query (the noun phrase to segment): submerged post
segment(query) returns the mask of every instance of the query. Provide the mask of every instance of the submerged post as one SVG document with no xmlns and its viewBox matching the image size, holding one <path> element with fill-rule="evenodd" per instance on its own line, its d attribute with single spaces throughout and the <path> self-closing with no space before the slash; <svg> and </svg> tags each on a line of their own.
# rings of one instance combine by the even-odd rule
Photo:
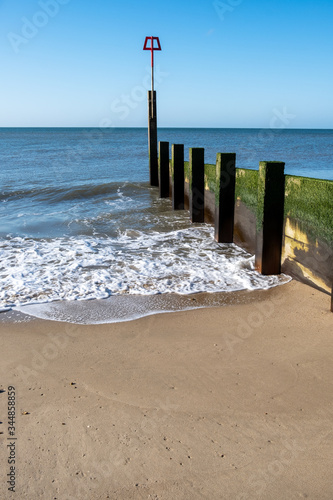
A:
<svg viewBox="0 0 333 500">
<path fill-rule="evenodd" d="M 255 261 L 255 268 L 264 275 L 281 274 L 281 262 L 284 214 L 284 202 L 285 182 L 284 169 L 285 163 L 281 162 L 259 162 L 258 190 L 257 227 L 257 237 Z"/>
<path fill-rule="evenodd" d="M 234 222 L 235 202 L 236 155 L 235 153 L 218 153 L 216 160 L 216 176 L 217 188 L 215 196 L 215 238 L 218 243 L 233 243 Z"/>
<path fill-rule="evenodd" d="M 191 221 L 194 222 L 204 222 L 204 148 L 190 148 L 189 153 L 189 205 Z"/>
<path fill-rule="evenodd" d="M 169 142 L 159 142 L 159 159 L 158 163 L 159 169 L 159 194 L 160 198 L 165 198 L 169 197 Z"/>
<path fill-rule="evenodd" d="M 175 210 L 184 210 L 184 145 L 180 144 L 173 144 L 172 147 L 172 208 Z"/>
<path fill-rule="evenodd" d="M 161 46 L 158 37 L 146 37 L 143 50 L 151 50 L 151 91 L 148 91 L 148 138 L 149 160 L 150 184 L 152 186 L 158 186 L 158 170 L 157 147 L 157 123 L 156 100 L 156 93 L 154 90 L 154 51 L 156 50 L 161 51 Z M 156 40 L 157 46 L 153 45 Z"/>
</svg>

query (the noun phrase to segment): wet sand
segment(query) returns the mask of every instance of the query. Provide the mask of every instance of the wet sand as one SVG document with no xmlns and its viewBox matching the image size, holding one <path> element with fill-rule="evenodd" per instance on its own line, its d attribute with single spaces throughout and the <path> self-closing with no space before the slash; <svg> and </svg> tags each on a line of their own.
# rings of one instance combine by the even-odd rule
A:
<svg viewBox="0 0 333 500">
<path fill-rule="evenodd" d="M 301 283 L 293 282 L 265 291 L 234 293 L 229 302 L 216 307 L 152 315 L 129 322 L 95 325 L 82 325 L 36 319 L 20 314 L 2 313 L 0 326 L 1 344 L 0 399 L 1 465 L 0 498 L 49 499 L 173 499 L 310 499 L 331 500 L 333 496 L 332 470 L 333 466 L 333 336 L 333 315 L 330 311 L 330 297 Z M 15 493 L 9 493 L 6 475 L 9 471 L 8 454 L 7 403 L 7 386 L 14 386 L 16 394 L 15 455 Z"/>
</svg>

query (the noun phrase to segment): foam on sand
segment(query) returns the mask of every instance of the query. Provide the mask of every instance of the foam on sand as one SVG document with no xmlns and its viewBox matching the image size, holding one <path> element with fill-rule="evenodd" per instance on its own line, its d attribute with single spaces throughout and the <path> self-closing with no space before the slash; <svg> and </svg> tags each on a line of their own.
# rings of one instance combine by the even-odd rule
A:
<svg viewBox="0 0 333 500">
<path fill-rule="evenodd" d="M 243 290 L 267 289 L 287 282 L 291 279 L 286 275 L 274 276 L 263 276 L 254 270 L 254 257 L 234 244 L 217 244 L 213 238 L 213 228 L 207 225 L 171 231 L 153 231 L 126 230 L 118 233 L 117 238 L 106 237 L 58 238 L 38 240 L 18 237 L 0 242 L 2 289 L 0 293 L 0 307 L 5 308 L 63 301 L 81 301 L 127 295 L 144 296 L 175 294 L 185 295 L 201 292 L 229 292 Z M 126 317 L 133 317 L 133 311 L 129 310 Z"/>
</svg>

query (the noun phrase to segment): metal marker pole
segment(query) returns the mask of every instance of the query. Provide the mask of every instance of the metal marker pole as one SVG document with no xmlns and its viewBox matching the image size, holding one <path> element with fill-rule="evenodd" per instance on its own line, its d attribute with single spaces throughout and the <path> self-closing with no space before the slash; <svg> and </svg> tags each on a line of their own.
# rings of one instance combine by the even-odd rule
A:
<svg viewBox="0 0 333 500">
<path fill-rule="evenodd" d="M 158 37 L 146 37 L 143 50 L 150 50 L 151 52 L 151 66 L 152 70 L 151 81 L 151 86 L 152 94 L 154 91 L 154 52 L 155 50 L 159 51 L 163 50 L 161 48 L 160 42 Z M 157 43 L 157 45 L 155 48 L 154 43 L 155 39 Z M 148 41 L 150 41 L 150 46 L 148 46 Z"/>
</svg>

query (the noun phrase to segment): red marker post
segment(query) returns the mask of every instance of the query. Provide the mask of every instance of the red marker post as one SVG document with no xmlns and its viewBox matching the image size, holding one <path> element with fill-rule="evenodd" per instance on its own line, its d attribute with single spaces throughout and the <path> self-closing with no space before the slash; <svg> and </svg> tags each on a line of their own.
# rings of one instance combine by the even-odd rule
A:
<svg viewBox="0 0 333 500">
<path fill-rule="evenodd" d="M 154 52 L 155 50 L 159 51 L 163 50 L 161 48 L 160 42 L 158 37 L 146 37 L 144 45 L 143 50 L 150 50 L 151 52 L 151 88 L 152 94 L 154 91 Z M 156 45 L 155 43 L 156 40 Z"/>
<path fill-rule="evenodd" d="M 143 50 L 151 50 L 151 91 L 148 91 L 148 134 L 149 160 L 150 182 L 150 186 L 159 186 L 158 171 L 157 144 L 157 131 L 156 108 L 156 93 L 154 90 L 154 51 L 161 51 L 161 45 L 158 37 L 146 37 Z"/>
</svg>

